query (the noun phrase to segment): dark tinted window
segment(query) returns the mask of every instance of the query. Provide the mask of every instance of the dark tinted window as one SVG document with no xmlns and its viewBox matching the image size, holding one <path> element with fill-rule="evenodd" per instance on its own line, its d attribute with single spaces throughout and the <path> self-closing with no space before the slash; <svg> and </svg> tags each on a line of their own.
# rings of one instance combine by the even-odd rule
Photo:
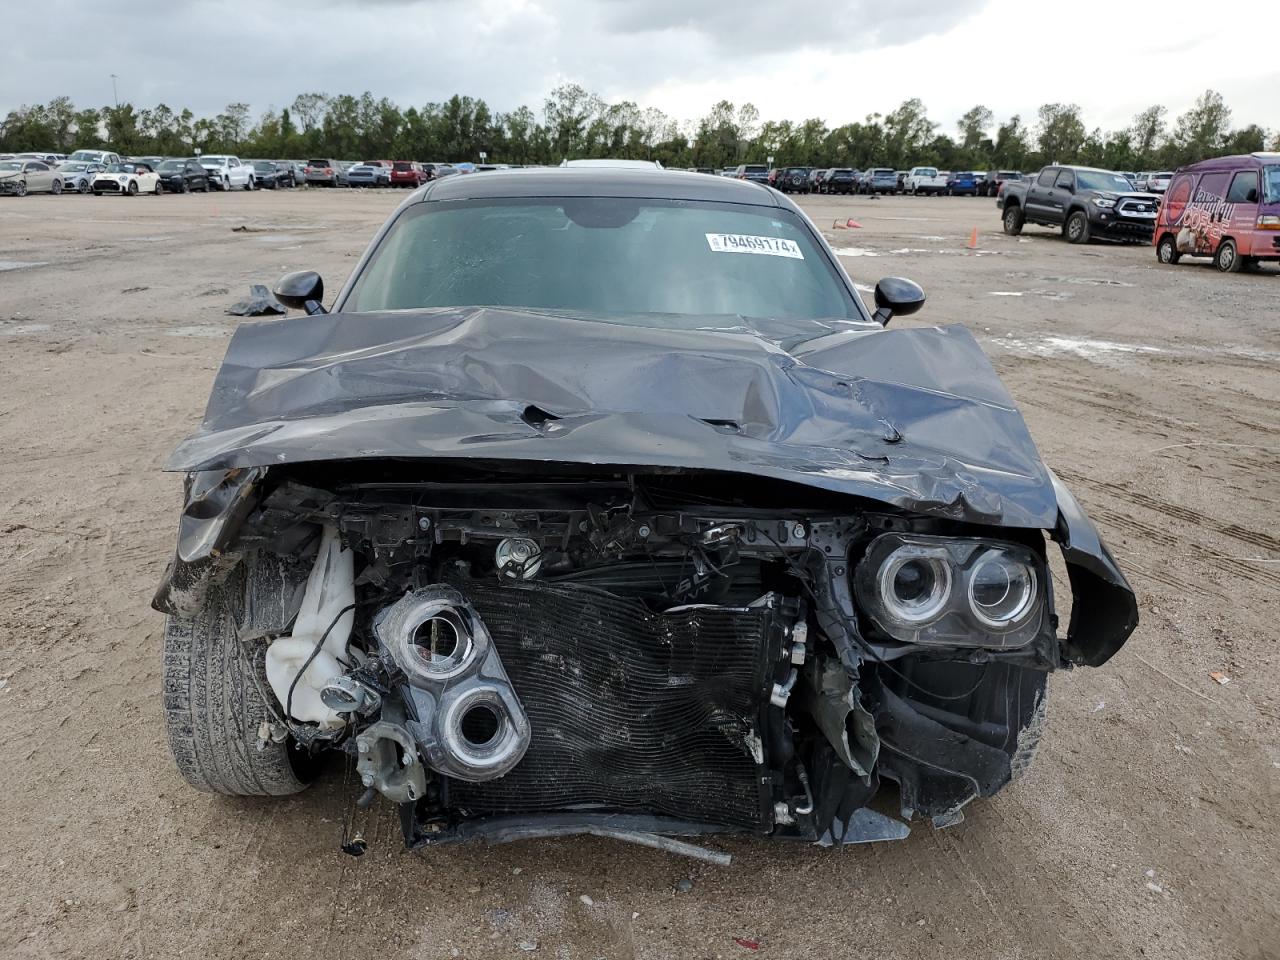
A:
<svg viewBox="0 0 1280 960">
<path fill-rule="evenodd" d="M 788 211 L 731 204 L 607 198 L 553 199 L 532 198 L 416 205 L 405 212 L 394 224 L 357 279 L 343 310 L 358 311 L 480 305 L 521 307 L 620 317 L 622 322 L 668 326 L 673 320 L 645 320 L 647 314 L 686 317 L 733 315 L 803 319 L 859 316 L 838 274 L 801 219 Z M 696 327 L 701 321 L 675 321 L 680 326 Z"/>
<path fill-rule="evenodd" d="M 393 165 L 393 169 L 397 171 L 411 171 L 413 168 L 411 163 L 407 162 L 395 162 Z"/>
<path fill-rule="evenodd" d="M 1231 203 L 1255 203 L 1258 199 L 1259 178 L 1256 171 L 1245 171 L 1236 174 L 1232 181 L 1226 200 Z"/>
<path fill-rule="evenodd" d="M 332 167 L 333 165 L 331 161 L 327 160 L 311 160 L 307 162 L 309 166 L 319 168 Z"/>
<path fill-rule="evenodd" d="M 1045 187 L 1052 187 L 1057 172 L 1056 168 L 1045 168 L 1039 175 L 1037 181 L 1038 185 Z"/>
</svg>

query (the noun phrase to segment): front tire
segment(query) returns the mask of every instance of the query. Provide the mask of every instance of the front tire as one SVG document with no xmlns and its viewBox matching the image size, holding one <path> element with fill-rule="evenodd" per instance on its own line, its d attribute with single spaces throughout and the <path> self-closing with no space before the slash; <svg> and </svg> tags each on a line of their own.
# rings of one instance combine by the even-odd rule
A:
<svg viewBox="0 0 1280 960">
<path fill-rule="evenodd" d="M 127 191 L 129 196 L 137 196 L 139 192 L 138 183 L 135 181 L 128 183 Z"/>
<path fill-rule="evenodd" d="M 1087 244 L 1091 238 L 1091 228 L 1087 214 L 1078 210 L 1069 215 L 1064 226 L 1064 233 L 1069 243 L 1076 244 Z"/>
<path fill-rule="evenodd" d="M 60 195 L 63 190 L 63 185 L 61 181 L 56 179 L 52 182 L 51 191 L 54 195 Z"/>
<path fill-rule="evenodd" d="M 1011 237 L 1020 235 L 1025 224 L 1025 217 L 1020 205 L 1006 205 L 1002 219 L 1004 232 Z"/>
<path fill-rule="evenodd" d="M 1176 265 L 1180 260 L 1181 254 L 1176 245 L 1176 238 L 1171 234 L 1166 234 L 1161 239 L 1156 249 L 1158 261 L 1163 264 L 1170 265 Z"/>
<path fill-rule="evenodd" d="M 83 195 L 86 195 L 91 192 L 91 187 L 88 180 L 81 180 L 77 189 L 79 193 Z"/>
<path fill-rule="evenodd" d="M 27 194 L 27 185 L 25 181 L 20 181 L 17 185 L 15 189 L 16 196 L 21 197 L 25 197 Z"/>
<path fill-rule="evenodd" d="M 245 569 L 243 563 L 222 584 L 211 587 L 200 612 L 192 619 L 168 616 L 164 635 L 163 698 L 169 744 L 180 773 L 193 787 L 206 792 L 242 796 L 283 796 L 303 791 L 314 776 L 314 763 L 287 738 L 283 743 L 269 739 L 259 747 L 261 727 L 274 721 L 263 692 L 270 690 L 265 671 L 265 644 L 242 645 L 236 636 L 236 623 L 243 619 L 245 600 Z"/>
<path fill-rule="evenodd" d="M 1238 249 L 1234 240 L 1228 238 L 1223 240 L 1220 244 L 1214 258 L 1214 265 L 1222 273 L 1235 273 L 1240 272 L 1243 266 L 1243 258 L 1239 256 Z"/>
</svg>

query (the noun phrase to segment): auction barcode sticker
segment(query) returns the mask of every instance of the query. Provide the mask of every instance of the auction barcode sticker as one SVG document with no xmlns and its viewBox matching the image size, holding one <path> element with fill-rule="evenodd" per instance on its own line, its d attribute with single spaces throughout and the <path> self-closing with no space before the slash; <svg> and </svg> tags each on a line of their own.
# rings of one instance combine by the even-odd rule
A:
<svg viewBox="0 0 1280 960">
<path fill-rule="evenodd" d="M 787 239 L 745 235 L 721 234 L 707 233 L 706 237 L 712 252 L 754 254 L 785 257 L 804 260 L 802 251 L 796 242 Z"/>
</svg>

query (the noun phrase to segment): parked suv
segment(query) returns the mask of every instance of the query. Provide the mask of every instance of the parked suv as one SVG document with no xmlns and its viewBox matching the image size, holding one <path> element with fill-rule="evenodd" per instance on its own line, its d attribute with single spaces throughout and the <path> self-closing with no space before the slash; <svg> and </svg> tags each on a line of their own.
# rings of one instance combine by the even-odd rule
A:
<svg viewBox="0 0 1280 960">
<path fill-rule="evenodd" d="M 982 182 L 978 174 L 971 172 L 955 172 L 947 182 L 946 192 L 950 196 L 966 195 L 971 196 L 977 196 L 981 188 Z"/>
<path fill-rule="evenodd" d="M 868 195 L 891 194 L 896 192 L 898 184 L 898 179 L 896 171 L 890 168 L 874 168 L 867 172 L 863 179 L 862 191 Z"/>
<path fill-rule="evenodd" d="M 1176 265 L 1182 256 L 1212 257 L 1216 268 L 1223 272 L 1236 272 L 1252 268 L 1260 262 L 1280 260 L 1280 153 L 1256 153 L 1208 160 L 1180 169 L 1174 174 L 1160 208 L 1154 236 L 1158 259 L 1163 263 Z"/>
<path fill-rule="evenodd" d="M 393 161 L 390 172 L 390 187 L 406 187 L 412 189 L 427 181 L 420 164 L 409 161 Z"/>
<path fill-rule="evenodd" d="M 989 197 L 995 197 L 999 195 L 1006 183 L 1024 180 L 1023 174 L 1019 171 L 1000 170 L 988 174 L 984 182 L 984 194 Z"/>
<path fill-rule="evenodd" d="M 334 187 L 339 186 L 340 165 L 338 161 L 327 159 L 310 159 L 304 169 L 305 182 L 309 185 L 320 185 Z"/>
<path fill-rule="evenodd" d="M 1033 181 L 1007 183 L 996 203 L 1003 211 L 1004 232 L 1010 235 L 1020 234 L 1026 222 L 1060 228 L 1070 243 L 1086 243 L 1096 237 L 1150 241 L 1155 225 L 1160 197 L 1151 194 L 1134 192 L 1130 181 L 1120 173 L 1092 168 L 1071 166 L 1046 166 Z"/>
<path fill-rule="evenodd" d="M 857 182 L 858 171 L 851 168 L 833 168 L 828 170 L 821 182 L 821 192 L 829 194 L 850 194 L 854 192 Z"/>
<path fill-rule="evenodd" d="M 769 168 L 764 164 L 741 164 L 736 169 L 734 176 L 738 179 L 744 179 L 768 184 Z"/>
<path fill-rule="evenodd" d="M 792 166 L 793 167 L 778 168 L 778 173 L 773 186 L 785 193 L 795 192 L 808 194 L 810 190 L 809 180 L 810 168 L 806 167 Z"/>
<path fill-rule="evenodd" d="M 1145 191 L 1156 194 L 1164 194 L 1169 186 L 1171 180 L 1174 175 L 1170 170 L 1165 172 L 1158 172 L 1150 174 L 1146 182 Z"/>
</svg>

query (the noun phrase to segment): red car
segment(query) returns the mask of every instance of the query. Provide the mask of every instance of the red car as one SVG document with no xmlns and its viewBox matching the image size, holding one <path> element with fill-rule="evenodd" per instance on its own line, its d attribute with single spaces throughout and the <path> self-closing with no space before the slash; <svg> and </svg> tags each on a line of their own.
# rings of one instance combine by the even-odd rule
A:
<svg viewBox="0 0 1280 960">
<path fill-rule="evenodd" d="M 429 178 L 423 169 L 421 163 L 406 161 L 395 161 L 391 163 L 390 183 L 391 187 L 402 187 L 415 188 L 427 182 Z"/>
</svg>

